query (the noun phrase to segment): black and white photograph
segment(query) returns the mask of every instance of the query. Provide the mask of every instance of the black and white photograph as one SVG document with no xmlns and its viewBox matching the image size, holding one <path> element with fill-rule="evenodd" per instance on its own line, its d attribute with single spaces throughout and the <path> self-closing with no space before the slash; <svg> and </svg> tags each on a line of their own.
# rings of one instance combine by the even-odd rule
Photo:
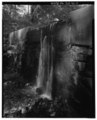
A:
<svg viewBox="0 0 97 120">
<path fill-rule="evenodd" d="M 2 3 L 2 118 L 95 118 L 95 13 L 95 1 L 61 1 L 53 1 L 55 2 L 47 1 L 38 1 L 12 2 L 7 1 Z"/>
</svg>

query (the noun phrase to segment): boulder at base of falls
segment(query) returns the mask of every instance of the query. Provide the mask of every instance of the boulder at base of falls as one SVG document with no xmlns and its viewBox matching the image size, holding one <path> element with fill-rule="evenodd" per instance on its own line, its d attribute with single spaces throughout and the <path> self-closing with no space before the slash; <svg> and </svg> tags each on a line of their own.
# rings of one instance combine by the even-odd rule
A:
<svg viewBox="0 0 97 120">
<path fill-rule="evenodd" d="M 43 88 L 37 88 L 36 91 L 38 94 L 39 95 L 43 93 Z"/>
</svg>

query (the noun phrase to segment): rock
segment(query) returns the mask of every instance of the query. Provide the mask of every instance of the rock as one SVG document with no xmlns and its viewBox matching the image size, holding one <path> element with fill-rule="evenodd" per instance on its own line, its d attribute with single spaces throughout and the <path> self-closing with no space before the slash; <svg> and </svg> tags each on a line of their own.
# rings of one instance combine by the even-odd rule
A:
<svg viewBox="0 0 97 120">
<path fill-rule="evenodd" d="M 24 108 L 22 108 L 21 111 L 22 114 L 24 114 L 28 111 Z"/>
<path fill-rule="evenodd" d="M 16 112 L 14 116 L 14 117 L 18 117 L 22 116 L 21 110 L 20 110 Z"/>
<path fill-rule="evenodd" d="M 8 117 L 8 113 L 5 113 L 3 117 Z"/>
<path fill-rule="evenodd" d="M 31 108 L 33 107 L 29 106 L 29 110 L 33 109 Z"/>
<path fill-rule="evenodd" d="M 52 117 L 53 117 L 57 114 L 54 112 L 49 115 Z"/>
<path fill-rule="evenodd" d="M 15 112 L 16 110 L 17 112 L 17 108 L 13 107 L 11 110 L 11 113 Z"/>
<path fill-rule="evenodd" d="M 65 103 L 68 103 L 67 99 L 65 99 Z"/>
<path fill-rule="evenodd" d="M 26 83 L 25 85 L 26 87 L 31 85 L 29 84 L 31 83 Z"/>
<path fill-rule="evenodd" d="M 80 71 L 84 70 L 86 64 L 81 62 L 78 62 L 79 70 Z"/>
<path fill-rule="evenodd" d="M 6 82 L 5 81 L 4 86 L 7 86 L 8 82 Z"/>
<path fill-rule="evenodd" d="M 43 88 L 37 88 L 36 91 L 39 95 L 43 93 Z"/>
</svg>

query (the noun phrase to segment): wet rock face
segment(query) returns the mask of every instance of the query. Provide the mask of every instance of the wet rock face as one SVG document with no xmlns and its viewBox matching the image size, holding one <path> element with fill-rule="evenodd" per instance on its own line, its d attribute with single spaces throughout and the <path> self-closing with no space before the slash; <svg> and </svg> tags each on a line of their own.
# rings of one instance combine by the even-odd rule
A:
<svg viewBox="0 0 97 120">
<path fill-rule="evenodd" d="M 42 94 L 43 92 L 43 88 L 37 88 L 36 91 L 38 95 Z"/>
<path fill-rule="evenodd" d="M 62 98 L 58 98 L 53 101 L 47 100 L 49 99 L 44 99 L 40 98 L 39 100 L 38 98 L 38 102 L 37 100 L 34 105 L 33 105 L 31 110 L 28 112 L 27 112 L 25 116 L 28 117 L 66 117 L 69 115 L 66 113 L 69 113 L 68 108 L 68 107 L 65 102 L 65 101 L 66 100 L 62 101 Z"/>
<path fill-rule="evenodd" d="M 84 84 L 86 89 L 87 87 L 86 83 L 87 84 L 91 85 L 89 87 L 93 85 L 91 83 L 92 79 L 88 81 L 87 79 L 89 78 L 86 77 L 90 77 L 89 75 L 87 76 L 88 73 L 82 73 L 86 70 L 90 72 L 91 73 L 92 72 L 91 68 L 88 67 L 94 62 L 90 60 L 89 54 L 93 54 L 91 53 L 93 52 L 89 53 L 89 51 L 92 51 L 91 42 L 89 45 L 87 41 L 89 37 L 90 37 L 89 41 L 92 41 L 91 37 L 93 35 L 91 33 L 90 36 L 86 35 L 92 32 L 92 28 L 90 26 L 86 28 L 85 29 L 84 33 L 78 33 L 80 32 L 76 30 L 73 24 L 68 24 L 64 22 L 58 22 L 58 23 L 52 26 L 47 26 L 44 28 L 37 30 L 33 31 L 29 31 L 28 34 L 25 53 L 23 60 L 24 61 L 24 65 L 22 70 L 24 71 L 23 74 L 26 75 L 28 70 L 29 77 L 34 68 L 35 73 L 34 76 L 37 74 L 38 68 L 39 62 L 38 64 L 39 58 L 39 54 L 36 61 L 35 62 L 37 61 L 37 67 L 31 67 L 32 63 L 33 64 L 32 59 L 33 57 L 35 60 L 34 53 L 35 54 L 36 54 L 35 50 L 34 52 L 31 51 L 33 44 L 36 41 L 43 41 L 45 35 L 48 41 L 52 41 L 53 47 L 53 75 L 52 88 L 52 92 L 53 98 L 61 94 L 62 97 L 63 95 L 65 99 L 69 99 L 72 95 L 74 98 L 76 95 L 74 96 L 73 91 L 77 90 L 78 89 L 83 89 L 82 85 L 83 86 Z M 91 100 L 87 105 L 88 99 L 86 101 L 85 101 L 81 99 L 84 95 L 82 94 L 85 89 L 80 92 L 77 92 L 77 100 L 78 98 L 81 103 L 79 106 L 80 108 L 81 104 L 83 107 L 81 108 L 87 110 L 86 108 L 89 104 L 90 103 L 91 105 Z M 36 90 L 38 94 L 42 94 L 43 90 L 40 88 Z M 40 53 L 40 47 L 37 47 L 37 44 L 36 46 L 36 50 L 37 48 L 39 52 L 37 53 Z M 52 113 L 52 117 L 53 116 L 57 113 Z M 89 61 L 85 60 L 89 57 Z M 47 104 L 44 102 L 45 100 L 42 102 L 43 104 Z M 87 83 L 83 82 L 84 80 L 86 81 L 87 80 Z M 88 96 L 89 99 L 93 99 L 92 98 Z M 37 42 L 39 46 L 41 44 Z M 42 104 L 40 102 L 36 104 Z M 88 93 L 89 92 L 86 92 L 86 96 Z M 86 103 L 86 107 L 84 107 L 85 105 Z M 42 106 L 39 108 L 40 110 Z M 48 42 L 49 44 L 51 43 L 49 42 Z M 46 108 L 42 108 L 43 109 L 47 108 L 45 107 Z M 90 106 L 89 110 L 91 108 Z M 35 115 L 37 113 L 36 111 Z M 84 112 L 80 113 L 83 114 L 83 113 Z M 88 29 L 90 30 L 85 30 Z M 42 29 L 42 33 L 41 31 Z"/>
<path fill-rule="evenodd" d="M 25 44 L 25 48 L 23 57 L 22 62 L 22 71 L 21 69 L 23 76 L 24 74 L 24 78 L 32 78 L 32 74 L 33 75 L 34 79 L 37 74 L 38 70 L 39 60 L 40 49 L 40 45 L 39 41 L 44 39 L 44 36 L 46 36 L 48 40 L 53 42 L 53 50 L 54 48 L 53 57 L 53 65 L 54 71 L 53 75 L 54 79 L 53 84 L 55 84 L 59 81 L 58 85 L 59 83 L 60 85 L 64 83 L 65 85 L 69 86 L 71 82 L 70 80 L 70 76 L 75 73 L 72 71 L 78 71 L 75 69 L 75 65 L 76 63 L 74 61 L 75 57 L 79 56 L 78 55 L 78 52 L 80 52 L 80 48 L 77 52 L 77 48 L 76 47 L 74 48 L 70 46 L 72 46 L 72 42 L 74 42 L 76 38 L 74 33 L 72 25 L 69 24 L 69 25 L 63 21 L 64 22 L 58 22 L 58 23 L 51 26 L 51 25 L 41 28 L 42 29 L 29 30 L 26 37 L 27 39 Z M 79 69 L 83 69 L 81 64 Z M 79 45 L 83 43 L 81 42 L 79 42 Z M 56 86 L 58 86 L 57 85 L 53 85 Z M 37 55 L 35 54 L 38 53 Z M 67 86 L 66 89 L 67 91 Z M 79 39 L 78 41 L 80 41 Z M 80 64 L 79 62 L 78 64 Z M 76 81 L 75 79 L 74 81 Z M 64 88 L 64 85 L 63 86 Z M 68 94 L 68 91 L 67 92 Z"/>
<path fill-rule="evenodd" d="M 49 118 L 47 117 L 51 118 L 50 117 L 52 118 L 61 117 L 61 118 L 66 117 L 73 117 L 75 112 L 76 111 L 72 110 L 68 103 L 68 100 L 63 98 L 59 96 L 60 97 L 57 97 L 53 100 L 49 100 L 45 98 L 43 99 L 44 98 L 39 98 L 35 100 L 34 104 L 28 107 L 21 107 L 18 109 L 16 110 L 15 108 L 14 112 L 10 113 L 7 114 L 7 113 L 2 117 L 12 118 L 10 117 L 14 118 L 12 117 L 17 118 L 33 118 L 31 117 L 38 118 L 45 118 L 43 117 Z M 77 116 L 77 113 L 76 114 Z"/>
</svg>

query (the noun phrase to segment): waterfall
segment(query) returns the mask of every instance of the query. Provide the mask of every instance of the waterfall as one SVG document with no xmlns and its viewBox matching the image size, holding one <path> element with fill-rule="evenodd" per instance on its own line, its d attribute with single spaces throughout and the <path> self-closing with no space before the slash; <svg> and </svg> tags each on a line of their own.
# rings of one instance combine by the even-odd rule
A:
<svg viewBox="0 0 97 120">
<path fill-rule="evenodd" d="M 50 99 L 53 97 L 51 96 L 52 90 L 52 86 L 53 70 L 53 48 L 52 39 L 48 39 L 47 35 L 46 37 L 45 35 L 42 41 L 42 37 L 41 35 L 41 39 L 40 42 L 41 40 L 40 44 L 41 42 L 41 47 L 39 59 L 39 65 L 38 70 L 37 83 L 36 88 L 40 89 L 42 92 L 40 96 L 43 98 L 47 98 Z"/>
</svg>

